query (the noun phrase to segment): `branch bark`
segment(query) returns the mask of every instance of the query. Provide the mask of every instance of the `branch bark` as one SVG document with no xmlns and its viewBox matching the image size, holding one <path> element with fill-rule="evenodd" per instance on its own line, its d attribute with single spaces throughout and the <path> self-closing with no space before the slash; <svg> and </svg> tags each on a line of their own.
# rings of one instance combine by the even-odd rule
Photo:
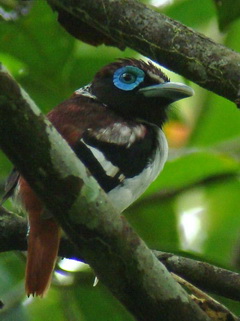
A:
<svg viewBox="0 0 240 321">
<path fill-rule="evenodd" d="M 105 43 L 116 46 L 122 49 L 127 46 L 156 61 L 168 68 L 182 75 L 203 87 L 216 93 L 236 103 L 239 103 L 240 81 L 240 54 L 212 41 L 212 40 L 172 19 L 154 11 L 137 1 L 133 0 L 103 0 L 99 1 L 87 0 L 75 1 L 77 0 L 48 0 L 50 5 L 59 12 L 59 19 L 66 29 L 79 38 L 89 42 L 89 39 L 95 39 L 95 44 Z"/>
<path fill-rule="evenodd" d="M 174 254 L 161 252 L 162 251 L 153 251 L 157 258 L 166 266 L 168 270 L 180 276 L 202 290 L 229 298 L 235 300 L 240 301 L 240 276 L 238 273 L 234 272 L 212 265 L 208 263 L 184 257 L 178 256 Z"/>
<path fill-rule="evenodd" d="M 169 253 L 153 250 L 152 252 L 158 259 L 161 263 L 165 265 L 168 270 L 188 281 L 202 290 L 222 296 L 233 300 L 240 301 L 240 274 L 215 266 L 205 262 L 199 261 Z M 0 207 L 0 252 L 11 251 L 27 251 L 27 220 Z M 80 261 L 85 262 L 85 261 L 74 244 L 65 237 L 62 237 L 59 250 L 59 257 L 63 257 Z"/>
<path fill-rule="evenodd" d="M 135 317 L 138 320 L 176 320 L 176 315 L 182 320 L 209 320 L 205 313 L 192 301 L 186 293 L 173 279 L 165 267 L 161 264 L 128 224 L 125 218 L 116 213 L 106 196 L 97 183 L 81 163 L 68 145 L 40 112 L 35 105 L 5 70 L 1 66 L 0 73 L 0 145 L 6 154 L 19 170 L 59 223 L 71 241 L 75 244 L 87 263 L 92 267 L 98 277 Z"/>
</svg>

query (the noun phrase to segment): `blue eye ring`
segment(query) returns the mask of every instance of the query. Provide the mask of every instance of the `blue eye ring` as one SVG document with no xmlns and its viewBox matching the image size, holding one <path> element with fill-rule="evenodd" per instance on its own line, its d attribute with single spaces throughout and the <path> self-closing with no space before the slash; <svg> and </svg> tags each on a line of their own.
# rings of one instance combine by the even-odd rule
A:
<svg viewBox="0 0 240 321">
<path fill-rule="evenodd" d="M 128 91 L 132 90 L 137 87 L 140 83 L 144 81 L 145 74 L 144 71 L 134 66 L 126 66 L 121 68 L 120 68 L 115 71 L 113 77 L 113 82 L 116 87 L 122 90 Z"/>
</svg>

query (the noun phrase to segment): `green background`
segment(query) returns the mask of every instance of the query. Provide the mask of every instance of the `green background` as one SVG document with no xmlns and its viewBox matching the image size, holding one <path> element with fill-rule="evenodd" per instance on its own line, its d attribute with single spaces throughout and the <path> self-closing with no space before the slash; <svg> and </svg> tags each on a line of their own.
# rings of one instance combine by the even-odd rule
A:
<svg viewBox="0 0 240 321">
<path fill-rule="evenodd" d="M 206 261 L 231 269 L 237 269 L 236 260 L 239 255 L 240 205 L 240 182 L 239 178 L 240 142 L 240 114 L 235 105 L 225 99 L 203 89 L 194 84 L 190 84 L 196 92 L 194 97 L 182 101 L 175 105 L 166 130 L 170 145 L 169 160 L 162 173 L 141 198 L 126 211 L 126 216 L 137 231 L 151 248 L 189 255 L 193 254 Z M 32 4 L 25 2 L 30 12 L 12 21 L 0 17 L 0 60 L 35 101 L 44 113 L 71 95 L 74 90 L 90 82 L 96 71 L 104 65 L 120 57 L 141 57 L 129 48 L 123 52 L 114 48 L 102 46 L 95 48 L 74 39 L 58 24 L 56 15 L 44 1 L 36 1 Z M 76 272 L 63 271 L 63 260 L 56 269 L 62 273 L 56 273 L 49 293 L 45 299 L 25 297 L 23 288 L 24 280 L 25 256 L 21 253 L 0 253 L 0 298 L 6 306 L 0 313 L 1 320 L 68 321 L 82 320 L 87 321 L 104 320 L 125 321 L 134 320 L 100 282 L 93 288 L 94 275 L 89 267 L 78 267 Z M 209 0 L 176 0 L 164 7 L 154 7 L 157 11 L 162 12 L 213 39 L 237 51 L 240 49 L 239 35 L 240 29 L 240 5 L 238 1 L 222 1 L 222 6 L 215 7 L 214 2 Z M 4 154 L 0 152 L 0 185 L 2 193 L 5 180 L 12 166 Z M 239 304 L 229 300 L 219 299 L 237 314 L 240 314 Z M 0 0 L 0 6 L 8 12 L 14 9 L 15 1 L 10 1 L 6 6 L 6 1 Z M 186 81 L 180 76 L 166 71 L 173 81 Z M 177 129 L 180 126 L 186 138 L 180 141 Z M 151 6 L 155 2 L 143 1 Z M 11 203 L 7 202 L 7 207 L 11 209 Z"/>
</svg>

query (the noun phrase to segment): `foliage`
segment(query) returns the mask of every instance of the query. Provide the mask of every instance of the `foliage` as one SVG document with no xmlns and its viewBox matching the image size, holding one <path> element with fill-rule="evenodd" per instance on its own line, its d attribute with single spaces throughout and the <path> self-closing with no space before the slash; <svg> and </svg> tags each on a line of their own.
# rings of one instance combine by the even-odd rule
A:
<svg viewBox="0 0 240 321">
<path fill-rule="evenodd" d="M 218 9 L 218 14 L 219 26 L 221 30 L 223 30 L 233 21 L 239 18 L 240 14 L 240 3 L 233 0 L 215 0 L 217 11 Z"/>
<path fill-rule="evenodd" d="M 195 97 L 178 103 L 172 111 L 171 121 L 165 127 L 171 148 L 169 161 L 162 174 L 152 185 L 142 198 L 126 212 L 127 218 L 151 248 L 175 252 L 186 251 L 190 254 L 194 253 L 211 262 L 229 268 L 234 268 L 234 260 L 238 255 L 240 220 L 239 183 L 240 137 L 240 119 L 239 112 L 231 102 L 191 84 L 196 93 Z M 52 107 L 66 98 L 76 89 L 89 82 L 100 67 L 119 57 L 139 56 L 128 48 L 125 52 L 102 46 L 95 48 L 75 40 L 58 25 L 56 15 L 44 1 L 36 1 L 33 5 L 29 5 L 27 14 L 8 21 L 0 22 L 0 59 L 41 108 L 45 112 L 49 111 Z M 3 320 L 22 320 L 53 320 L 132 320 L 131 316 L 111 296 L 101 284 L 93 287 L 94 276 L 89 268 L 82 269 L 80 265 L 74 273 L 63 271 L 55 275 L 54 285 L 45 299 L 26 299 L 23 294 L 24 256 L 13 253 L 0 253 L 0 298 L 6 305 L 6 311 L 1 316 Z M 224 4 L 215 11 L 214 3 L 209 0 L 177 0 L 167 6 L 156 9 L 222 43 L 233 49 L 239 50 L 239 39 L 240 21 L 236 19 L 239 15 L 239 6 L 236 1 L 231 1 L 231 6 L 237 5 L 236 10 L 228 6 L 226 1 L 220 1 Z M 2 186 L 10 169 L 11 165 L 4 155 L 0 153 L 0 182 Z M 219 15 L 221 28 L 228 24 L 227 31 L 223 34 L 218 31 L 217 12 Z M 167 72 L 174 81 L 184 81 L 180 76 Z M 240 309 L 231 302 L 227 303 L 232 306 L 239 315 Z M 230 11 L 235 12 L 234 18 L 227 18 Z"/>
</svg>

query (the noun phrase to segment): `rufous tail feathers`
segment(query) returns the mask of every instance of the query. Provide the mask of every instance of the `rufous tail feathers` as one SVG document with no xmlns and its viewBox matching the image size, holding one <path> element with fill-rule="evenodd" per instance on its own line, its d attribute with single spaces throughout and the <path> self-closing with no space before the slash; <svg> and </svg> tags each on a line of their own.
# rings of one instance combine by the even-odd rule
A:
<svg viewBox="0 0 240 321">
<path fill-rule="evenodd" d="M 37 228 L 30 226 L 30 229 L 28 241 L 28 251 L 26 271 L 25 282 L 25 288 L 27 296 L 31 295 L 44 296 L 50 286 L 52 273 L 54 268 L 58 252 L 60 236 L 60 229 L 57 223 L 53 219 L 49 219 L 43 220 L 38 224 Z"/>
<path fill-rule="evenodd" d="M 52 217 L 48 219 L 43 217 L 44 206 L 25 180 L 21 176 L 19 182 L 21 200 L 28 214 L 29 223 L 30 227 L 28 239 L 28 250 L 25 283 L 25 288 L 27 296 L 33 295 L 44 296 L 48 290 L 51 280 L 52 272 L 54 268 L 58 252 L 60 237 L 60 227 Z"/>
</svg>

